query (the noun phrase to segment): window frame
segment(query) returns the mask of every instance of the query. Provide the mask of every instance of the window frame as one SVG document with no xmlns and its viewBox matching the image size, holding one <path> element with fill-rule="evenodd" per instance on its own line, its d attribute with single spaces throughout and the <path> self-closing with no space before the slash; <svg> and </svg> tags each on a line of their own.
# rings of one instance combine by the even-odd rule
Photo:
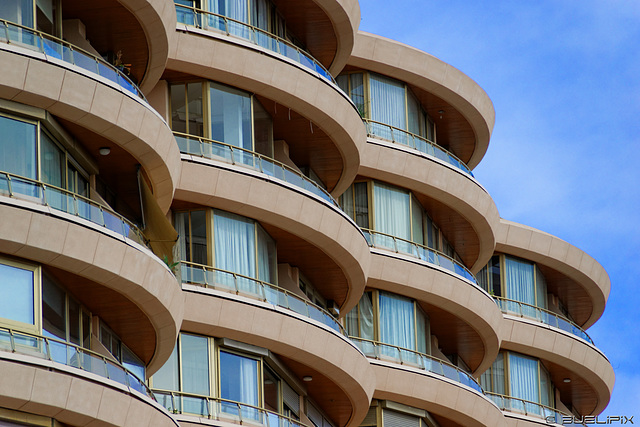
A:
<svg viewBox="0 0 640 427">
<path fill-rule="evenodd" d="M 33 301 L 34 325 L 14 320 L 0 317 L 0 327 L 31 333 L 39 335 L 42 333 L 42 287 L 41 266 L 37 264 L 19 261 L 3 257 L 0 257 L 0 264 L 19 269 L 31 271 L 33 279 L 32 285 L 33 293 Z"/>
</svg>

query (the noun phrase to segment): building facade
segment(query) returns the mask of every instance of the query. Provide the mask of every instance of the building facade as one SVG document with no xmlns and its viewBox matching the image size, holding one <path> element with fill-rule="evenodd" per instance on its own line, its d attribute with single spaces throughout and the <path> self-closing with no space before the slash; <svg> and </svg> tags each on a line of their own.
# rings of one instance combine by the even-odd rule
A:
<svg viewBox="0 0 640 427">
<path fill-rule="evenodd" d="M 354 0 L 4 0 L 0 8 L 0 426 L 229 426 L 241 424 L 296 427 L 503 426 L 566 425 L 572 417 L 599 414 L 609 402 L 615 378 L 611 364 L 585 332 L 603 313 L 611 284 L 605 270 L 587 254 L 550 234 L 500 218 L 496 204 L 471 172 L 487 151 L 495 116 L 489 96 L 468 76 L 431 55 L 392 40 L 359 31 L 360 4 Z"/>
</svg>

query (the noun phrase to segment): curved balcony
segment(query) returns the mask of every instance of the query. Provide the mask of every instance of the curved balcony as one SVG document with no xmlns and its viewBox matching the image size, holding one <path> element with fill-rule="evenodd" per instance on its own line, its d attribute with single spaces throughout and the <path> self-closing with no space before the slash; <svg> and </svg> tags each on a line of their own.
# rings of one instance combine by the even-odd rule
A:
<svg viewBox="0 0 640 427">
<path fill-rule="evenodd" d="M 70 425 L 86 425 L 92 422 L 101 425 L 123 425 L 127 422 L 139 425 L 152 419 L 153 426 L 179 426 L 162 406 L 156 402 L 153 394 L 142 380 L 122 365 L 97 353 L 57 339 L 0 328 L 0 372 L 5 381 L 0 384 L 0 400 L 4 407 L 50 417 Z"/>
<path fill-rule="evenodd" d="M 573 422 L 573 417 L 548 406 L 522 399 L 499 394 L 490 392 L 484 392 L 501 410 L 513 413 L 539 418 L 547 425 L 573 426 L 578 427 L 584 426 L 585 424 Z"/>
<path fill-rule="evenodd" d="M 222 15 L 192 7 L 175 4 L 178 23 L 210 31 L 219 31 L 229 36 L 241 39 L 270 51 L 295 62 L 321 77 L 335 84 L 333 76 L 309 53 L 304 51 L 289 41 L 256 27 Z"/>
<path fill-rule="evenodd" d="M 100 58 L 69 43 L 45 33 L 0 19 L 0 42 L 32 50 L 44 54 L 47 61 L 54 62 L 58 60 L 70 65 L 74 65 L 108 80 L 122 90 L 146 101 L 145 97 L 135 84 L 119 69 Z"/>
<path fill-rule="evenodd" d="M 223 421 L 238 424 L 262 425 L 268 427 L 308 427 L 299 421 L 272 411 L 251 405 L 225 399 L 188 393 L 154 389 L 153 391 L 158 400 L 169 412 L 199 418 L 203 417 L 209 420 Z M 193 412 L 194 408 L 199 408 L 199 412 Z M 186 416 L 184 421 L 190 421 Z M 188 405 L 189 409 L 185 409 Z"/>
<path fill-rule="evenodd" d="M 475 379 L 470 374 L 447 362 L 429 355 L 412 350 L 380 342 L 364 339 L 357 337 L 351 336 L 349 337 L 366 356 L 372 358 L 379 360 L 385 360 L 409 366 L 442 376 L 471 388 L 480 393 L 484 393 L 481 387 Z"/>
<path fill-rule="evenodd" d="M 586 341 L 592 345 L 594 344 L 590 336 L 575 323 L 548 310 L 537 307 L 536 306 L 501 297 L 493 296 L 503 313 L 514 315 L 525 318 L 532 319 L 545 324 L 559 329 L 574 335 Z"/>
<path fill-rule="evenodd" d="M 419 244 L 384 233 L 368 229 L 362 229 L 367 241 L 371 247 L 388 250 L 413 257 L 439 267 L 464 278 L 472 283 L 479 288 L 475 277 L 466 267 L 456 260 L 441 252 L 432 249 L 426 246 Z"/>
<path fill-rule="evenodd" d="M 466 164 L 453 154 L 429 140 L 421 136 L 393 126 L 379 122 L 364 118 L 363 120 L 367 128 L 367 133 L 369 137 L 378 138 L 386 140 L 409 147 L 428 155 L 436 158 L 456 168 L 473 177 L 473 174 Z"/>
<path fill-rule="evenodd" d="M 490 99 L 481 87 L 469 77 L 454 67 L 429 54 L 399 42 L 364 32 L 359 32 L 348 64 L 355 69 L 362 69 L 393 77 L 408 84 L 430 116 L 436 118 L 438 139 L 439 144 L 447 147 L 449 151 L 454 152 L 471 170 L 479 163 L 488 149 L 489 141 L 495 120 L 495 112 Z"/>
<path fill-rule="evenodd" d="M 89 199 L 69 191 L 31 179 L 0 171 L 0 195 L 6 195 L 10 197 L 48 207 L 86 220 L 117 234 L 122 237 L 133 241 L 150 249 L 148 241 L 144 236 L 141 230 L 133 223 L 114 211 Z"/>
<path fill-rule="evenodd" d="M 208 266 L 181 261 L 181 279 L 183 283 L 192 284 L 244 296 L 268 303 L 278 307 L 284 308 L 321 323 L 341 334 L 346 336 L 344 329 L 340 323 L 324 309 L 283 288 L 250 277 Z"/>
<path fill-rule="evenodd" d="M 364 148 L 359 174 L 360 176 L 389 183 L 412 191 L 436 224 L 446 224 L 442 231 L 463 262 L 473 273 L 483 268 L 494 253 L 496 238 L 500 225 L 500 216 L 494 201 L 488 193 L 473 177 L 446 163 L 403 145 L 378 139 L 369 139 Z"/>
<path fill-rule="evenodd" d="M 175 137 L 181 153 L 224 162 L 229 164 L 243 166 L 260 172 L 266 175 L 294 185 L 319 197 L 328 203 L 338 208 L 340 207 L 337 201 L 326 190 L 319 186 L 316 182 L 290 167 L 282 163 L 255 152 L 228 144 L 200 137 L 174 132 Z"/>
<path fill-rule="evenodd" d="M 112 380 L 147 396 L 153 399 L 153 395 L 143 380 L 138 377 L 117 361 L 105 357 L 95 352 L 61 340 L 12 330 L 0 326 L 0 351 L 10 351 L 14 353 L 39 358 L 93 373 L 104 378 Z"/>
<path fill-rule="evenodd" d="M 308 394 L 324 411 L 329 418 L 338 425 L 347 425 L 353 422 L 357 424 L 365 417 L 375 388 L 375 378 L 368 360 L 348 338 L 325 324 L 290 309 L 259 300 L 255 297 L 191 285 L 183 284 L 183 292 L 185 299 L 185 316 L 182 326 L 182 331 L 223 338 L 227 338 L 267 349 L 275 354 L 297 378 L 312 376 L 313 380 L 307 387 Z"/>
<path fill-rule="evenodd" d="M 596 260 L 578 248 L 552 235 L 528 226 L 501 219 L 499 232 L 496 244 L 496 251 L 520 257 L 537 263 L 545 277 L 548 285 L 548 292 L 555 294 L 563 301 L 576 324 L 585 329 L 592 325 L 602 315 L 610 290 L 610 280 L 606 271 Z"/>
</svg>

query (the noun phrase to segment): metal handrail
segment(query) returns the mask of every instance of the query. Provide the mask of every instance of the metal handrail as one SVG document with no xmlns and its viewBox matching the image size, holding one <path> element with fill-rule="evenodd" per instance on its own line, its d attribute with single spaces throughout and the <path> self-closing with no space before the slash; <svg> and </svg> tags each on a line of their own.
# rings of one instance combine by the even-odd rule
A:
<svg viewBox="0 0 640 427">
<path fill-rule="evenodd" d="M 182 283 L 193 284 L 240 295 L 272 304 L 290 310 L 321 323 L 341 334 L 347 336 L 343 326 L 326 310 L 283 288 L 248 276 L 197 263 L 181 261 L 181 277 Z"/>
<path fill-rule="evenodd" d="M 285 164 L 253 151 L 210 139 L 174 131 L 174 136 L 182 153 L 215 160 L 221 160 L 233 165 L 237 164 L 251 168 L 260 172 L 292 184 L 311 192 L 339 209 L 339 203 L 332 197 L 330 193 L 313 180 L 296 170 Z"/>
<path fill-rule="evenodd" d="M 497 296 L 493 297 L 503 312 L 509 314 L 516 314 L 523 318 L 526 317 L 557 328 L 570 333 L 594 345 L 593 341 L 587 333 L 579 326 L 572 321 L 548 310 L 529 304 L 518 301 Z M 514 310 L 515 305 L 518 309 Z"/>
<path fill-rule="evenodd" d="M 363 118 L 367 129 L 368 136 L 377 137 L 396 143 L 410 147 L 425 154 L 435 157 L 459 169 L 473 177 L 473 174 L 466 164 L 451 152 L 424 137 L 388 124 L 372 120 L 367 118 Z M 385 131 L 380 131 L 376 132 L 376 127 L 385 129 Z"/>
<path fill-rule="evenodd" d="M 535 402 L 530 401 L 523 399 L 486 391 L 485 394 L 503 411 L 521 413 L 528 416 L 532 416 L 544 419 L 549 424 L 557 424 L 565 426 L 583 426 L 583 424 L 575 423 L 566 424 L 562 421 L 574 418 L 570 415 L 562 412 L 554 408 Z"/>
<path fill-rule="evenodd" d="M 435 265 L 442 267 L 471 281 L 475 286 L 480 287 L 477 283 L 475 276 L 462 264 L 446 254 L 423 245 L 385 233 L 369 229 L 363 228 L 362 229 L 369 246 L 395 251 L 393 252 L 409 255 Z M 390 240 L 394 243 L 391 245 L 383 243 Z"/>
<path fill-rule="evenodd" d="M 159 403 L 165 407 L 168 411 L 177 414 L 191 414 L 216 420 L 232 421 L 237 420 L 239 424 L 243 424 L 244 420 L 265 425 L 268 427 L 308 427 L 306 424 L 294 419 L 263 408 L 248 404 L 222 398 L 183 392 L 164 390 L 154 388 L 153 392 Z M 277 418 L 276 424 L 271 425 L 272 417 Z M 200 411 L 191 411 L 193 410 L 199 407 Z"/>
<path fill-rule="evenodd" d="M 475 378 L 468 373 L 448 362 L 426 354 L 394 345 L 353 336 L 348 336 L 367 357 L 371 357 L 380 360 L 389 360 L 420 369 L 443 376 L 452 380 L 468 386 L 480 393 L 484 393 L 482 388 Z"/>
<path fill-rule="evenodd" d="M 335 84 L 335 79 L 326 69 L 323 65 L 314 58 L 311 54 L 296 46 L 291 42 L 257 27 L 229 17 L 208 11 L 188 6 L 176 4 L 176 10 L 178 17 L 178 22 L 187 25 L 208 30 L 213 29 L 225 32 L 227 36 L 232 36 L 243 39 L 293 60 L 311 70 L 316 72 L 325 79 L 330 81 Z M 202 15 L 209 16 L 209 24 L 201 17 Z M 189 23 L 185 21 L 189 18 Z"/>
<path fill-rule="evenodd" d="M 130 239 L 149 248 L 148 241 L 138 227 L 130 221 L 111 209 L 73 192 L 29 178 L 6 172 L 0 171 L 0 195 L 7 192 L 10 197 L 35 203 L 82 218 L 117 233 L 123 237 Z"/>
<path fill-rule="evenodd" d="M 0 351 L 6 351 L 10 349 L 11 352 L 47 360 L 83 370 L 117 382 L 146 395 L 155 400 L 154 395 L 144 382 L 134 373 L 118 362 L 93 351 L 62 340 L 20 331 L 16 331 L 10 328 L 0 327 Z"/>
<path fill-rule="evenodd" d="M 25 26 L 2 19 L 0 19 L 0 42 L 8 44 L 15 44 L 44 54 L 48 57 L 52 57 L 70 64 L 78 66 L 83 69 L 106 78 L 125 90 L 146 101 L 145 97 L 136 84 L 119 69 L 102 58 L 95 55 L 54 36 Z"/>
</svg>

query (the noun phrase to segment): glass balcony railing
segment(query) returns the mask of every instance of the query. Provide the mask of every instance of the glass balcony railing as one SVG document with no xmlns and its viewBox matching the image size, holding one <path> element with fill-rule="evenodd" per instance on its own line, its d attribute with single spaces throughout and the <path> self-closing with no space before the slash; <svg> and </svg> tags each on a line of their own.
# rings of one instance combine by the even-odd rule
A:
<svg viewBox="0 0 640 427">
<path fill-rule="evenodd" d="M 384 233 L 368 229 L 362 229 L 369 246 L 377 248 L 384 249 L 414 257 L 431 264 L 439 266 L 464 278 L 471 281 L 478 287 L 475 276 L 463 265 L 459 262 L 445 254 L 422 245 Z"/>
<path fill-rule="evenodd" d="M 423 137 L 399 128 L 365 118 L 364 120 L 367 130 L 368 136 L 375 137 L 410 147 L 425 154 L 429 155 L 445 162 L 459 169 L 472 177 L 473 174 L 466 164 L 451 153 L 443 148 Z"/>
<path fill-rule="evenodd" d="M 484 393 L 481 387 L 471 375 L 450 363 L 428 355 L 411 350 L 380 342 L 350 336 L 349 337 L 364 354 L 368 357 L 380 360 L 386 360 L 424 370 L 444 377 L 467 386 L 482 394 Z"/>
<path fill-rule="evenodd" d="M 18 46 L 42 53 L 48 58 L 54 58 L 79 67 L 87 71 L 98 75 L 107 79 L 126 91 L 144 100 L 144 95 L 132 81 L 119 69 L 104 60 L 69 43 L 45 33 L 4 20 L 0 19 L 0 42 Z"/>
<path fill-rule="evenodd" d="M 119 214 L 91 200 L 69 191 L 34 180 L 5 172 L 0 172 L 0 195 L 6 195 L 10 197 L 46 206 L 59 211 L 82 218 L 116 233 L 121 236 L 148 247 L 148 242 L 137 226 Z"/>
<path fill-rule="evenodd" d="M 180 270 L 182 283 L 192 284 L 235 294 L 266 302 L 295 312 L 301 315 L 319 322 L 329 327 L 338 333 L 347 336 L 341 324 L 324 309 L 280 287 L 246 276 L 208 266 L 182 261 Z"/>
<path fill-rule="evenodd" d="M 518 413 L 543 419 L 547 424 L 551 425 L 555 424 L 565 426 L 569 426 L 582 427 L 584 424 L 575 421 L 573 416 L 563 413 L 553 408 L 534 402 L 522 399 L 489 392 L 484 393 L 503 411 Z"/>
<path fill-rule="evenodd" d="M 153 394 L 142 380 L 121 364 L 92 351 L 61 340 L 23 332 L 19 332 L 9 329 L 0 327 L 0 351 L 10 352 L 47 360 L 92 373 L 117 382 L 125 386 L 135 390 L 155 400 Z"/>
<path fill-rule="evenodd" d="M 251 405 L 225 399 L 189 393 L 153 389 L 153 392 L 159 403 L 172 413 L 177 414 L 193 415 L 219 421 L 225 421 L 237 424 L 263 425 L 269 427 L 307 427 L 299 421 L 271 411 Z"/>
<path fill-rule="evenodd" d="M 531 319 L 557 328 L 574 335 L 594 345 L 593 341 L 586 332 L 577 325 L 571 321 L 543 308 L 513 300 L 494 296 L 498 305 L 504 313 Z"/>
<path fill-rule="evenodd" d="M 331 82 L 335 83 L 333 76 L 316 60 L 312 56 L 289 41 L 249 24 L 225 16 L 191 7 L 176 4 L 177 21 L 182 24 L 208 30 L 223 32 L 227 35 L 242 39 L 292 60 L 310 70 L 315 72 L 323 78 Z"/>
<path fill-rule="evenodd" d="M 255 152 L 220 142 L 200 137 L 174 132 L 175 137 L 181 153 L 225 162 L 231 164 L 244 166 L 289 183 L 306 190 L 321 198 L 330 204 L 340 209 L 338 202 L 323 188 L 319 186 L 316 182 L 290 167 L 277 161 Z"/>
</svg>

